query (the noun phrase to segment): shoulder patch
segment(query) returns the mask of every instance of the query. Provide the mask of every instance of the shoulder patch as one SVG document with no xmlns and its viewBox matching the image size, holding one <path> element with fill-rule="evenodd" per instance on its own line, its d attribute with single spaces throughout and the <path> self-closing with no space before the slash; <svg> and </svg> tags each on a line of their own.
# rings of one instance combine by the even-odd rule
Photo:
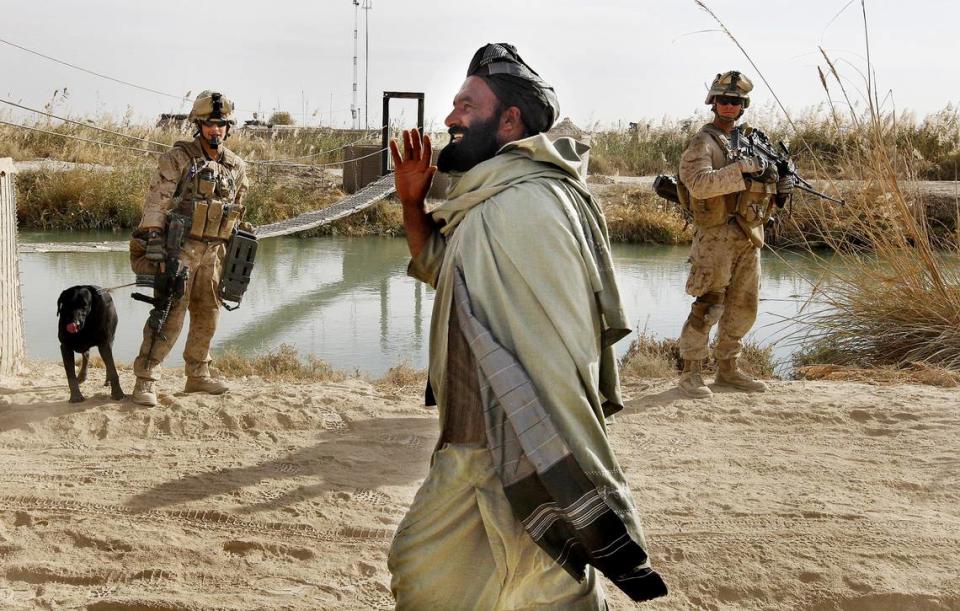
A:
<svg viewBox="0 0 960 611">
<path fill-rule="evenodd" d="M 162 178 L 168 181 L 178 182 L 183 172 L 191 163 L 191 157 L 183 150 L 175 147 L 161 156 L 158 162 L 158 171 Z"/>
<path fill-rule="evenodd" d="M 222 157 L 220 163 L 228 167 L 241 167 L 244 165 L 244 161 L 238 155 L 228 148 L 223 148 Z"/>
</svg>

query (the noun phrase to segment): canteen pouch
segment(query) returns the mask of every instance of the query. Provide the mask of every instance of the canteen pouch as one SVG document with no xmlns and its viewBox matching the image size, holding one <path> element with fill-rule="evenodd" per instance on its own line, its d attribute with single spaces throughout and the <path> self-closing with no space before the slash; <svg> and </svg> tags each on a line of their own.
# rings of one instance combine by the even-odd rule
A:
<svg viewBox="0 0 960 611">
<path fill-rule="evenodd" d="M 220 282 L 218 289 L 218 295 L 225 308 L 230 311 L 237 309 L 248 287 L 251 277 L 258 245 L 257 237 L 251 232 L 237 230 L 239 231 L 234 232 L 227 245 Z M 225 302 L 235 302 L 232 307 Z"/>
</svg>

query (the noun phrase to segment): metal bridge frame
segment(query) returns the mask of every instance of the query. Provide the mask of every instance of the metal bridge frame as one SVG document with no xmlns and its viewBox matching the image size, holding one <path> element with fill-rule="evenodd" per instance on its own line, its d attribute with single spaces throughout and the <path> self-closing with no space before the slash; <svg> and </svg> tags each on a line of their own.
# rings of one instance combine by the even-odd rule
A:
<svg viewBox="0 0 960 611">
<path fill-rule="evenodd" d="M 418 99 L 418 105 L 417 126 L 422 136 L 424 124 L 424 111 L 425 105 L 423 92 L 403 92 L 383 91 L 382 130 L 381 175 L 386 175 L 389 171 L 389 151 L 388 147 L 390 123 L 389 114 L 389 106 L 390 100 L 395 98 L 406 99 Z"/>
</svg>

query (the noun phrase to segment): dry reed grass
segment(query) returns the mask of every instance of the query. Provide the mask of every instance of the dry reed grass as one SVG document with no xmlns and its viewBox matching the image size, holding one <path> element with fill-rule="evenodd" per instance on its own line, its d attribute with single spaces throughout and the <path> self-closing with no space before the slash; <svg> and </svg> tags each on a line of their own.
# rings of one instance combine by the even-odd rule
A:
<svg viewBox="0 0 960 611">
<path fill-rule="evenodd" d="M 840 266 L 823 266 L 823 279 L 813 295 L 824 307 L 803 319 L 814 329 L 808 335 L 815 345 L 828 347 L 832 362 L 852 365 L 909 367 L 919 363 L 960 371 L 960 263 L 954 253 L 938 251 L 926 217 L 927 209 L 917 193 L 904 189 L 903 182 L 917 176 L 914 166 L 903 161 L 897 142 L 897 117 L 893 111 L 884 111 L 876 96 L 874 83 L 868 76 L 866 86 L 867 113 L 857 118 L 864 135 L 847 147 L 845 163 L 849 171 L 871 187 L 849 202 L 856 215 L 851 224 L 851 233 L 858 237 L 823 235 L 823 241 L 839 254 Z M 851 97 L 827 53 L 823 54 L 830 75 L 837 83 L 848 104 Z M 826 75 L 822 84 L 829 91 Z M 864 244 L 869 245 L 871 252 L 864 252 Z M 867 74 L 873 73 L 868 62 Z"/>
<path fill-rule="evenodd" d="M 192 127 L 153 127 L 133 123 L 132 116 L 117 118 L 110 115 L 74 117 L 56 107 L 61 102 L 56 99 L 45 107 L 47 111 L 89 126 L 64 123 L 54 119 L 24 120 L 0 109 L 0 119 L 54 134 L 0 125 L 0 157 L 9 156 L 16 160 L 43 159 L 47 158 L 79 163 L 92 163 L 118 167 L 145 163 L 152 164 L 156 156 L 149 153 L 110 146 L 115 145 L 161 152 L 178 140 L 192 139 Z M 367 135 L 348 130 L 338 130 L 318 128 L 300 128 L 277 130 L 249 129 L 232 129 L 227 145 L 247 161 L 291 159 L 296 162 L 316 164 L 343 161 L 343 146 L 361 141 L 367 143 L 379 143 L 379 132 L 371 132 Z M 94 126 L 150 142 L 140 141 L 96 130 Z M 107 146 L 53 135 L 58 134 L 107 143 Z"/>
<path fill-rule="evenodd" d="M 412 393 L 423 393 L 427 379 L 427 371 L 424 369 L 418 369 L 411 367 L 408 363 L 404 362 L 390 368 L 382 377 L 372 381 L 375 387 L 384 392 L 398 392 L 407 394 Z"/>
<path fill-rule="evenodd" d="M 658 338 L 644 330 L 639 330 L 637 335 L 620 361 L 621 374 L 625 380 L 636 379 L 660 379 L 674 377 L 682 370 L 683 362 L 679 350 L 678 340 L 673 338 Z M 741 368 L 752 376 L 765 379 L 776 378 L 772 347 L 762 347 L 752 341 L 746 341 L 738 363 Z M 704 372 L 714 373 L 717 365 L 711 361 L 704 363 Z"/>
<path fill-rule="evenodd" d="M 682 120 L 641 121 L 628 128 L 618 127 L 607 128 L 593 127 L 590 172 L 594 174 L 643 176 L 661 173 L 675 173 L 687 141 L 710 118 L 705 111 Z M 751 124 L 762 129 L 775 140 L 782 138 L 806 144 L 795 151 L 797 164 L 805 172 L 819 171 L 832 178 L 840 179 L 851 178 L 844 160 L 847 151 L 868 135 L 864 124 L 845 114 L 834 114 L 829 103 L 802 109 L 787 121 L 775 106 L 759 104 L 750 108 L 747 118 Z M 900 162 L 910 162 L 917 178 L 923 180 L 956 180 L 960 166 L 960 111 L 951 104 L 939 111 L 922 117 L 906 112 L 900 114 L 890 134 Z"/>
<path fill-rule="evenodd" d="M 650 190 L 637 187 L 613 186 L 604 189 L 601 195 L 598 199 L 604 211 L 611 241 L 620 242 L 673 245 L 691 242 L 693 228 L 685 223 L 676 205 L 659 197 Z"/>
<path fill-rule="evenodd" d="M 795 378 L 807 380 L 822 380 L 852 382 L 863 382 L 875 384 L 920 384 L 948 388 L 960 387 L 960 374 L 945 368 L 916 363 L 902 368 L 887 366 L 867 368 L 861 368 L 829 364 L 811 365 L 799 367 L 795 370 Z"/>
<path fill-rule="evenodd" d="M 313 355 L 307 355 L 306 359 L 301 359 L 296 349 L 289 344 L 282 344 L 277 348 L 253 357 L 249 357 L 235 350 L 228 350 L 215 357 L 214 365 L 221 374 L 227 377 L 243 377 L 256 375 L 271 381 L 306 382 L 338 382 L 347 378 L 344 373 L 333 370 L 329 364 Z"/>
</svg>

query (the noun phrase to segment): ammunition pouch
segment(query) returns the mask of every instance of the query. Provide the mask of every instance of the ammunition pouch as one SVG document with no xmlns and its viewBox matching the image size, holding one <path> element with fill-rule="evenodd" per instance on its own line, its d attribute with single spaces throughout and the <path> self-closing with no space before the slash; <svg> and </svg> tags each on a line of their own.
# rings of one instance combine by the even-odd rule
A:
<svg viewBox="0 0 960 611">
<path fill-rule="evenodd" d="M 733 213 L 735 208 L 736 194 L 732 195 L 723 195 L 705 199 L 690 198 L 690 210 L 695 224 L 700 228 L 709 228 L 725 224 Z"/>
<path fill-rule="evenodd" d="M 251 232 L 237 230 L 233 232 L 226 249 L 220 283 L 218 289 L 218 295 L 225 308 L 230 311 L 237 309 L 248 287 L 251 277 L 258 245 L 257 237 Z M 228 305 L 227 301 L 236 303 L 232 306 Z"/>
<path fill-rule="evenodd" d="M 764 238 L 763 225 L 769 220 L 773 213 L 774 199 L 776 192 L 776 183 L 765 183 L 753 180 L 748 180 L 748 188 L 738 194 L 736 206 L 736 221 L 740 227 L 756 248 L 761 248 L 764 244 Z"/>
<path fill-rule="evenodd" d="M 195 201 L 192 212 L 189 237 L 198 240 L 230 240 L 242 216 L 244 207 L 239 204 L 226 204 L 219 200 Z"/>
<path fill-rule="evenodd" d="M 204 241 L 229 240 L 243 215 L 244 206 L 235 202 L 237 193 L 237 187 L 232 175 L 215 162 L 195 160 L 190 172 L 178 187 L 174 200 L 178 214 L 188 217 L 188 235 L 191 239 Z"/>
</svg>

